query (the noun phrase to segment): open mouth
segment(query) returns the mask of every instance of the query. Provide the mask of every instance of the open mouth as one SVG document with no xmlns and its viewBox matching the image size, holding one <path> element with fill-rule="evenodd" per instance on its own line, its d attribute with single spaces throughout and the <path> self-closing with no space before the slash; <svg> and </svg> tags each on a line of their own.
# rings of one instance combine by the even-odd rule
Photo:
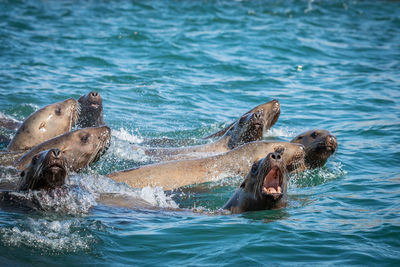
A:
<svg viewBox="0 0 400 267">
<path fill-rule="evenodd" d="M 99 108 L 99 104 L 95 103 L 90 103 L 90 107 L 91 107 L 95 109 Z"/>
<path fill-rule="evenodd" d="M 268 173 L 264 179 L 264 181 L 262 187 L 262 192 L 264 195 L 273 197 L 275 200 L 282 196 L 282 188 L 283 178 L 281 170 L 277 167 L 275 165 Z"/>
</svg>

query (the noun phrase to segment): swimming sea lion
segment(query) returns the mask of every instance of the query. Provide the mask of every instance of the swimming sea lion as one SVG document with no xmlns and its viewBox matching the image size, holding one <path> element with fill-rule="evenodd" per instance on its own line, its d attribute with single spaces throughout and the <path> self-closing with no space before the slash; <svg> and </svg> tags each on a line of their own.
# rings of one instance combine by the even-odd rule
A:
<svg viewBox="0 0 400 267">
<path fill-rule="evenodd" d="M 264 158 L 259 161 L 255 162 L 240 187 L 223 207 L 223 209 L 231 210 L 232 213 L 240 213 L 250 211 L 262 210 L 274 208 L 280 205 L 286 199 L 287 185 L 287 173 L 285 164 L 280 153 L 275 151 L 274 153 L 270 153 Z"/>
<path fill-rule="evenodd" d="M 10 151 L 16 151 L 27 150 L 41 143 L 66 132 L 70 131 L 76 120 L 78 115 L 78 103 L 73 99 L 67 99 L 67 100 L 49 105 L 40 109 L 29 116 L 18 129 L 17 132 L 7 148 Z"/>
<path fill-rule="evenodd" d="M 257 106 L 244 114 L 245 115 L 249 113 L 256 113 L 261 112 L 262 114 L 263 120 L 265 123 L 263 126 L 263 132 L 265 132 L 273 126 L 276 122 L 279 116 L 280 112 L 280 104 L 278 100 L 272 100 L 268 102 Z M 234 122 L 223 129 L 213 134 L 206 137 L 204 138 L 207 138 L 205 139 L 218 137 L 223 135 L 238 121 Z"/>
<path fill-rule="evenodd" d="M 8 209 L 13 207 L 25 210 L 47 210 L 43 207 L 39 198 L 44 192 L 48 193 L 47 197 L 61 196 L 65 193 L 64 186 L 68 180 L 68 172 L 66 159 L 61 151 L 57 149 L 49 149 L 36 154 L 32 159 L 30 163 L 20 174 L 21 178 L 15 187 L 4 188 L 3 185 L 0 189 L 0 208 L 4 208 Z M 44 190 L 38 195 L 29 193 L 33 190 Z"/>
<path fill-rule="evenodd" d="M 247 174 L 253 163 L 265 157 L 268 153 L 275 152 L 281 152 L 282 158 L 288 170 L 288 171 L 303 170 L 304 160 L 304 149 L 302 145 L 292 143 L 282 142 L 257 141 L 245 144 L 233 150 L 218 155 L 201 158 L 167 162 L 142 166 L 138 168 L 121 171 L 106 175 L 118 182 L 124 182 L 133 187 L 159 186 L 166 190 L 172 190 L 187 185 L 215 181 L 228 176 L 241 175 Z"/>
<path fill-rule="evenodd" d="M 80 115 L 78 119 L 77 126 L 81 128 L 91 127 L 95 127 L 100 126 L 106 124 L 104 123 L 103 112 L 102 99 L 99 93 L 92 91 L 85 95 L 81 96 L 78 100 L 80 107 Z"/>
<path fill-rule="evenodd" d="M 328 159 L 335 151 L 337 147 L 337 141 L 336 137 L 326 130 L 311 130 L 298 135 L 290 142 L 294 143 L 298 143 L 304 145 L 305 149 L 305 163 L 308 168 L 314 168 L 321 167 L 325 164 Z"/>
<path fill-rule="evenodd" d="M 68 169 L 76 172 L 92 163 L 97 161 L 104 151 L 108 148 L 111 132 L 110 128 L 106 126 L 99 127 L 93 127 L 75 130 L 49 140 L 33 148 L 15 162 L 15 166 L 20 170 L 24 170 L 34 156 L 40 152 L 48 149 L 55 148 L 61 150 L 67 161 Z"/>
<path fill-rule="evenodd" d="M 41 152 L 37 154 L 32 158 L 31 162 L 21 173 L 21 179 L 18 188 L 19 191 L 34 190 L 44 189 L 46 190 L 53 189 L 60 186 L 64 185 L 68 176 L 67 161 L 63 153 L 58 149 L 50 149 Z"/>
<path fill-rule="evenodd" d="M 264 121 L 263 112 L 259 111 L 255 113 L 248 113 L 244 115 L 237 121 L 230 128 L 221 138 L 214 142 L 209 144 L 180 148 L 148 148 L 133 146 L 135 150 L 143 149 L 146 155 L 156 157 L 157 159 L 168 160 L 185 159 L 202 156 L 198 153 L 221 153 L 229 151 L 245 143 L 261 140 L 262 136 L 262 132 L 264 125 L 270 123 L 269 121 Z M 276 116 L 280 116 L 278 112 Z"/>
</svg>

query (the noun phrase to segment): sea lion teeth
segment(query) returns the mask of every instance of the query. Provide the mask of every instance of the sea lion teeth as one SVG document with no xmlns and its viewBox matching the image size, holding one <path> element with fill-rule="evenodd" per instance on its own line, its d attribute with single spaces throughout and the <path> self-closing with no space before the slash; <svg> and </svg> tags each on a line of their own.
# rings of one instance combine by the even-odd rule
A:
<svg viewBox="0 0 400 267">
<path fill-rule="evenodd" d="M 277 193 L 276 189 L 272 187 L 271 187 L 267 189 L 269 190 L 268 191 L 270 194 Z"/>
<path fill-rule="evenodd" d="M 278 193 L 282 193 L 282 190 L 280 186 L 278 186 L 278 190 L 277 191 Z"/>
</svg>

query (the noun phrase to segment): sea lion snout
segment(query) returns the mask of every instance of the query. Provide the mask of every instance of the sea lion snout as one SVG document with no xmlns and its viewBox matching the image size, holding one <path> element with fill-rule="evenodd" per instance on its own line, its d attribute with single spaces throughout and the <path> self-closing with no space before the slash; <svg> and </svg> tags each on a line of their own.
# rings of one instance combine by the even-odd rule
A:
<svg viewBox="0 0 400 267">
<path fill-rule="evenodd" d="M 99 93 L 94 91 L 92 91 L 91 93 L 90 91 L 90 96 L 94 97 L 98 97 L 99 95 Z"/>
<path fill-rule="evenodd" d="M 337 139 L 333 134 L 332 136 L 331 134 L 327 136 L 326 141 L 326 146 L 328 150 L 332 150 L 334 152 L 336 150 L 337 146 Z"/>
<path fill-rule="evenodd" d="M 68 173 L 66 159 L 60 149 L 54 148 L 38 153 L 32 158 L 30 163 L 21 173 L 21 180 L 19 184 L 19 190 L 22 191 L 28 190 L 53 189 L 64 185 L 68 177 Z"/>
<path fill-rule="evenodd" d="M 61 154 L 61 151 L 58 149 L 51 149 L 50 151 L 52 156 L 54 156 L 54 158 L 58 158 L 56 159 L 60 158 Z"/>
<path fill-rule="evenodd" d="M 91 91 L 85 95 L 82 95 L 78 100 L 80 107 L 81 112 L 77 124 L 80 128 L 94 127 L 97 126 L 104 125 L 104 120 L 102 110 L 103 112 L 103 108 L 102 99 L 100 93 L 95 91 Z"/>
<path fill-rule="evenodd" d="M 276 153 L 271 153 L 271 158 L 276 161 L 280 161 L 281 160 L 281 156 L 280 153 L 278 153 L 274 152 Z"/>
<path fill-rule="evenodd" d="M 275 112 L 280 111 L 280 104 L 278 100 L 275 99 L 271 101 L 272 105 L 272 110 Z"/>
<path fill-rule="evenodd" d="M 88 102 L 89 102 L 91 107 L 95 108 L 99 108 L 100 107 L 102 103 L 102 99 L 99 93 L 95 91 L 93 91 L 88 94 Z"/>
</svg>

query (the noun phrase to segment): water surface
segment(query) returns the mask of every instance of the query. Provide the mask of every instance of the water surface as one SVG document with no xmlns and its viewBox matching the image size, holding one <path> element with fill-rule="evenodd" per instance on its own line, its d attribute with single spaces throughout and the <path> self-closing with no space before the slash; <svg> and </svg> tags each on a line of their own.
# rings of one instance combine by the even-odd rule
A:
<svg viewBox="0 0 400 267">
<path fill-rule="evenodd" d="M 286 265 L 314 263 L 320 265 L 397 265 L 400 257 L 400 118 L 400 3 L 395 1 L 88 1 L 4 1 L 0 3 L 0 115 L 22 120 L 42 106 L 96 90 L 102 95 L 106 122 L 112 129 L 112 145 L 105 155 L 89 170 L 71 178 L 82 190 L 71 196 L 69 203 L 57 203 L 69 207 L 70 213 L 0 211 L 0 262 L 7 265 L 31 264 L 184 265 Z M 150 138 L 190 139 L 192 143 L 203 143 L 202 137 L 217 131 L 251 108 L 273 98 L 281 102 L 281 115 L 275 126 L 265 135 L 266 139 L 287 141 L 303 131 L 315 128 L 327 129 L 338 137 L 339 149 L 325 167 L 291 178 L 287 208 L 236 215 L 224 215 L 216 212 L 229 198 L 241 181 L 240 176 L 167 195 L 159 188 L 135 190 L 108 180 L 101 174 L 149 163 L 147 158 L 130 150 L 129 145 Z M 156 209 L 130 209 L 104 206 L 96 202 L 96 193 L 121 191 L 144 199 L 155 205 Z M 12 179 L 9 170 L 1 168 L 1 179 Z M 202 213 L 192 212 L 193 207 L 206 211 Z M 187 211 L 173 211 L 177 206 Z"/>
</svg>

